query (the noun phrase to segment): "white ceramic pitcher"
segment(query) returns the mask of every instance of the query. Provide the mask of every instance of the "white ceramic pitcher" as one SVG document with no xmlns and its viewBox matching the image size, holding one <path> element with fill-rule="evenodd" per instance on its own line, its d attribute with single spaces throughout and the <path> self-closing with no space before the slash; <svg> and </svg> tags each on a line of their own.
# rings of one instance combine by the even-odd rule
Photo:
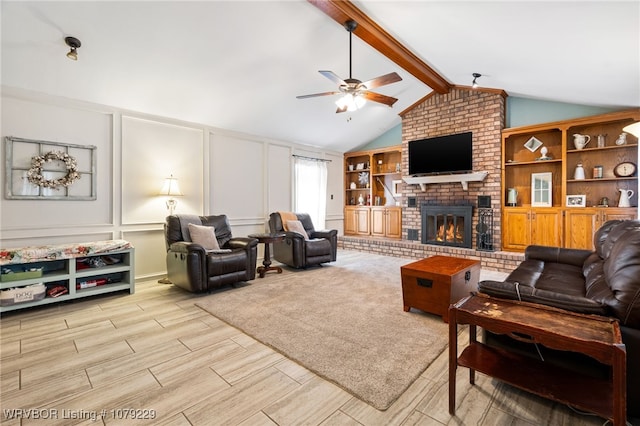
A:
<svg viewBox="0 0 640 426">
<path fill-rule="evenodd" d="M 618 207 L 630 207 L 630 198 L 634 195 L 634 191 L 633 190 L 623 189 L 618 189 L 620 192 L 620 197 Z"/>
<path fill-rule="evenodd" d="M 580 150 L 586 147 L 587 145 L 590 141 L 590 135 L 574 134 L 574 145 L 576 149 Z"/>
</svg>

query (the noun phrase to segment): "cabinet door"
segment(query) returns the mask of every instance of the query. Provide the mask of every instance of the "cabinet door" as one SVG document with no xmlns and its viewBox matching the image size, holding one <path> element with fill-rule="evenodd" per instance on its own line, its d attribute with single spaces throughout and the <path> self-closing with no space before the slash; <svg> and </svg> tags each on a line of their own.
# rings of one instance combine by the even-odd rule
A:
<svg viewBox="0 0 640 426">
<path fill-rule="evenodd" d="M 385 236 L 385 229 L 386 209 L 383 207 L 371 207 L 371 235 L 381 237 Z"/>
<path fill-rule="evenodd" d="M 574 209 L 568 208 L 565 212 L 564 228 L 565 230 L 565 247 L 579 249 L 593 249 L 593 236 L 595 232 L 600 225 L 599 213 L 597 209 L 584 208 Z"/>
<path fill-rule="evenodd" d="M 533 209 L 531 217 L 531 244 L 558 247 L 562 247 L 562 232 L 563 228 L 562 217 L 562 210 L 553 208 L 542 208 L 540 209 Z"/>
<path fill-rule="evenodd" d="M 369 218 L 369 208 L 356 208 L 356 233 L 359 235 L 369 235 L 370 231 Z"/>
<path fill-rule="evenodd" d="M 530 212 L 528 208 L 506 208 L 503 213 L 503 245 L 504 249 L 523 251 L 531 243 L 531 232 L 529 216 L 530 216 Z"/>
<path fill-rule="evenodd" d="M 393 238 L 401 238 L 402 234 L 402 215 L 400 207 L 392 207 L 387 209 L 386 219 L 385 223 L 386 227 L 386 236 Z"/>
<path fill-rule="evenodd" d="M 344 219 L 344 231 L 345 235 L 353 235 L 357 233 L 357 210 L 354 208 L 345 208 Z"/>
</svg>

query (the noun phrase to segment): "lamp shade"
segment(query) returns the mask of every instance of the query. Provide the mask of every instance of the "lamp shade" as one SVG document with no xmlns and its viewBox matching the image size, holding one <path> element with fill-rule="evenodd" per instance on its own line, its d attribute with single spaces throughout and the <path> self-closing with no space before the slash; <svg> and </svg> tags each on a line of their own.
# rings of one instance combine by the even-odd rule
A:
<svg viewBox="0 0 640 426">
<path fill-rule="evenodd" d="M 626 126 L 623 129 L 623 131 L 631 134 L 639 138 L 640 138 L 640 121 L 639 121 Z"/>
<path fill-rule="evenodd" d="M 158 195 L 175 196 L 184 196 L 179 187 L 178 180 L 171 175 L 170 177 L 166 178 L 161 190 Z"/>
</svg>

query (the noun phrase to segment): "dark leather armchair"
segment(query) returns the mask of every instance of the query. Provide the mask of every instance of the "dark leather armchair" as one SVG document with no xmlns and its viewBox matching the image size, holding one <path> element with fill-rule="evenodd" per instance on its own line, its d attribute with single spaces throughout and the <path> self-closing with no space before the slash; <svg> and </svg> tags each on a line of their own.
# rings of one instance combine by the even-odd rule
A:
<svg viewBox="0 0 640 426">
<path fill-rule="evenodd" d="M 255 279 L 258 240 L 253 238 L 233 237 L 226 215 L 210 216 L 180 215 L 171 215 L 166 218 L 165 228 L 165 236 L 167 252 L 166 259 L 168 279 L 175 285 L 192 292 L 199 292 L 210 291 L 221 286 Z M 204 226 L 213 226 L 220 250 L 210 251 L 205 250 L 200 244 L 193 243 L 189 236 L 189 223 Z"/>
<path fill-rule="evenodd" d="M 309 215 L 305 213 L 294 213 L 304 228 L 309 238 L 307 241 L 302 234 L 295 232 L 289 232 L 284 230 L 283 222 L 279 212 L 270 213 L 269 226 L 272 233 L 285 233 L 284 241 L 273 244 L 273 256 L 275 260 L 294 268 L 306 268 L 309 266 L 336 261 L 337 253 L 337 230 L 320 230 L 316 231 Z"/>
</svg>

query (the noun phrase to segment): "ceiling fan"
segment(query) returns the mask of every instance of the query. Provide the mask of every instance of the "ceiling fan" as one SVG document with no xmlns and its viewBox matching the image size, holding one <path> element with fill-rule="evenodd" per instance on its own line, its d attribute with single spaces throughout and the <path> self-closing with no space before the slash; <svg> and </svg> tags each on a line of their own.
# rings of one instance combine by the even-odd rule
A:
<svg viewBox="0 0 640 426">
<path fill-rule="evenodd" d="M 353 111 L 362 107 L 367 100 L 384 104 L 390 107 L 398 100 L 396 98 L 369 91 L 372 89 L 403 80 L 398 74 L 394 72 L 363 82 L 357 79 L 352 78 L 352 56 L 351 52 L 352 46 L 352 35 L 358 24 L 354 20 L 349 20 L 343 25 L 349 33 L 349 78 L 344 80 L 339 77 L 332 71 L 318 71 L 323 75 L 338 85 L 338 91 L 325 92 L 306 95 L 297 96 L 298 99 L 304 99 L 314 97 L 341 94 L 345 95 L 336 102 L 338 108 L 335 113 L 341 113 L 347 111 Z"/>
</svg>

